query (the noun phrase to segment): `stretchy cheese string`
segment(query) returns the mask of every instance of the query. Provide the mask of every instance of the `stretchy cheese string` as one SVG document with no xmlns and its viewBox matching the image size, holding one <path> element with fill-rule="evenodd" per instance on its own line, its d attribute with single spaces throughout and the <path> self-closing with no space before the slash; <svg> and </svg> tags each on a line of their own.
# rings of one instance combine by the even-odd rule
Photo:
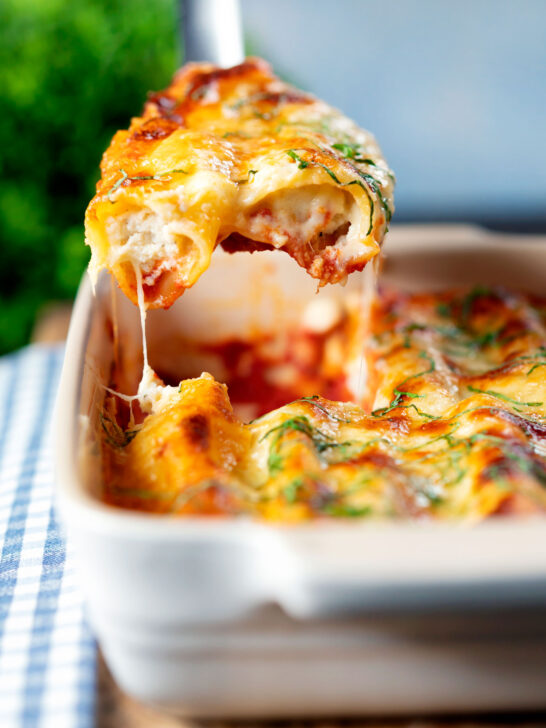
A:
<svg viewBox="0 0 546 728">
<path fill-rule="evenodd" d="M 133 265 L 136 280 L 137 290 L 137 299 L 140 317 L 143 355 L 143 372 L 142 377 L 143 381 L 149 367 L 146 334 L 146 305 L 144 301 L 144 298 L 142 282 L 142 274 L 138 265 Z"/>
<path fill-rule="evenodd" d="M 146 334 L 146 314 L 147 310 L 143 291 L 141 270 L 137 265 L 133 265 L 134 269 L 137 288 L 137 299 L 140 317 L 142 341 L 143 361 L 143 365 L 142 376 L 138 388 L 136 397 L 139 401 L 142 410 L 146 413 L 154 412 L 161 408 L 177 390 L 177 387 L 168 386 L 163 383 L 149 364 Z"/>
<path fill-rule="evenodd" d="M 119 328 L 118 305 L 116 285 L 113 278 L 111 278 L 110 285 L 112 314 L 114 367 L 116 371 L 119 370 L 120 363 L 119 346 L 120 348 Z M 138 398 L 137 395 L 126 395 L 110 388 L 102 384 L 104 390 L 120 399 L 129 403 L 129 428 L 135 427 L 135 419 L 132 405 L 134 400 Z"/>
<path fill-rule="evenodd" d="M 102 384 L 103 389 L 109 393 L 116 396 L 121 399 L 127 402 L 131 403 L 135 400 L 139 398 L 139 395 L 126 395 L 115 390 L 107 386 Z"/>
<path fill-rule="evenodd" d="M 113 343 L 114 368 L 117 372 L 119 370 L 120 362 L 120 344 L 119 331 L 118 308 L 117 293 L 115 281 L 112 275 L 110 278 L 110 297 L 112 312 Z"/>
<path fill-rule="evenodd" d="M 129 427 L 134 427 L 134 416 L 132 404 L 137 399 L 143 412 L 148 413 L 155 412 L 168 402 L 171 396 L 177 391 L 177 387 L 165 386 L 149 364 L 146 331 L 146 316 L 147 310 L 143 290 L 141 270 L 135 264 L 134 266 L 141 331 L 142 343 L 143 366 L 141 378 L 135 395 L 126 395 L 103 384 L 97 373 L 93 372 L 100 387 L 110 394 L 130 404 L 130 416 Z M 114 328 L 117 329 L 117 306 L 113 305 L 112 310 L 114 321 Z"/>
<path fill-rule="evenodd" d="M 143 355 L 143 371 L 137 395 L 127 395 L 117 391 L 99 382 L 104 390 L 113 395 L 129 403 L 142 398 L 141 388 L 147 376 L 156 376 L 149 366 L 148 361 L 146 334 L 146 309 L 143 296 L 142 277 L 141 272 L 137 265 L 133 265 L 134 269 L 137 286 L 137 296 L 140 318 Z M 112 288 L 112 310 L 114 334 L 114 358 L 116 366 L 118 365 L 118 314 L 115 290 Z"/>
</svg>

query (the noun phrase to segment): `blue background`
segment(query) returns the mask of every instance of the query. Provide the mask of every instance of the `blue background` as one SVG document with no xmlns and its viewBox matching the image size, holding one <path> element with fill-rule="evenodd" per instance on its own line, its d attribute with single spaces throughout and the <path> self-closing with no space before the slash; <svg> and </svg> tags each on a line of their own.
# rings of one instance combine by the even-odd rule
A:
<svg viewBox="0 0 546 728">
<path fill-rule="evenodd" d="M 282 75 L 338 107 L 375 134 L 398 179 L 396 220 L 407 219 L 473 220 L 520 229 L 546 229 L 546 2 L 539 0 L 460 0 L 456 2 L 425 0 L 274 0 L 241 0 L 245 32 L 251 48 L 267 58 Z"/>
</svg>

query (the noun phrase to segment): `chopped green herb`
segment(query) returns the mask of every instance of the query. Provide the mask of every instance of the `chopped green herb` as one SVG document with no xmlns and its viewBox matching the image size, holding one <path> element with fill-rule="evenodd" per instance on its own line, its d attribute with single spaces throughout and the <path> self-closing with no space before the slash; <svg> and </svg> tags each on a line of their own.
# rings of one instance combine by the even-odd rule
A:
<svg viewBox="0 0 546 728">
<path fill-rule="evenodd" d="M 252 169 L 248 171 L 248 177 L 245 179 L 236 180 L 237 185 L 238 184 L 245 184 L 252 181 L 254 177 L 258 172 L 258 170 L 257 170 Z"/>
<path fill-rule="evenodd" d="M 302 477 L 298 477 L 293 480 L 289 483 L 283 488 L 283 494 L 286 501 L 291 504 L 295 503 L 297 499 L 298 492 L 303 485 L 304 481 Z"/>
<path fill-rule="evenodd" d="M 527 371 L 526 376 L 530 375 L 534 370 L 540 367 L 546 366 L 546 362 L 541 362 L 534 365 Z"/>
<path fill-rule="evenodd" d="M 334 172 L 327 166 L 319 162 L 310 161 L 302 159 L 300 155 L 297 154 L 295 150 L 291 149 L 286 152 L 293 160 L 298 162 L 298 169 L 304 169 L 312 165 L 321 167 L 333 180 L 337 184 L 342 187 L 347 186 L 358 185 L 366 193 L 370 206 L 369 226 L 366 234 L 369 235 L 373 229 L 374 203 L 373 199 L 367 186 L 360 180 L 354 180 L 344 183 L 342 183 Z M 357 169 L 353 167 L 354 171 L 360 174 L 360 173 Z M 381 194 L 379 198 L 383 199 Z"/>
<path fill-rule="evenodd" d="M 342 186 L 349 186 L 356 185 L 360 187 L 365 193 L 368 199 L 370 207 L 369 222 L 369 226 L 366 235 L 370 234 L 373 228 L 373 222 L 374 212 L 375 208 L 374 201 L 367 187 L 359 180 L 354 180 L 343 184 Z"/>
<path fill-rule="evenodd" d="M 371 514 L 372 510 L 370 506 L 355 506 L 339 502 L 340 503 L 334 503 L 327 505 L 324 509 L 325 513 L 333 517 L 344 517 L 357 518 L 367 516 Z"/>
<path fill-rule="evenodd" d="M 353 144 L 347 143 L 335 143 L 331 145 L 335 149 L 341 152 L 346 158 L 353 159 L 357 156 L 361 145 L 354 143 Z"/>
<path fill-rule="evenodd" d="M 283 459 L 278 452 L 272 449 L 271 450 L 268 457 L 268 467 L 270 475 L 274 475 L 281 471 L 283 466 Z"/>
<path fill-rule="evenodd" d="M 111 202 L 111 196 L 123 183 L 128 177 L 127 173 L 122 169 L 118 170 L 120 171 L 122 175 L 115 183 L 108 193 L 107 197 Z"/>
<path fill-rule="evenodd" d="M 288 432 L 293 431 L 300 432 L 306 436 L 311 442 L 318 455 L 322 458 L 330 451 L 339 452 L 343 458 L 348 447 L 355 443 L 347 442 L 338 443 L 328 435 L 312 425 L 307 417 L 303 416 L 295 416 L 274 427 L 261 437 L 260 442 L 268 438 L 273 435 L 274 437 L 271 447 L 268 459 L 268 466 L 270 471 L 277 472 L 282 469 L 282 460 L 279 450 L 283 436 Z"/>
<path fill-rule="evenodd" d="M 473 337 L 472 344 L 479 347 L 484 347 L 489 346 L 493 344 L 498 341 L 500 334 L 504 328 L 503 326 L 495 331 L 487 331 L 482 334 L 478 336 Z"/>
<path fill-rule="evenodd" d="M 240 131 L 228 131 L 223 134 L 222 138 L 228 138 L 232 136 L 239 137 L 239 138 L 248 139 L 252 138 L 250 135 L 244 132 Z"/>
<path fill-rule="evenodd" d="M 389 205 L 383 195 L 380 184 L 374 177 L 367 173 L 365 173 L 356 168 L 353 167 L 358 175 L 367 182 L 373 191 L 379 198 L 384 209 L 387 223 L 391 222 L 392 215 L 392 211 Z"/>
<path fill-rule="evenodd" d="M 473 392 L 487 394 L 494 397 L 515 405 L 521 406 L 532 407 L 538 407 L 543 405 L 543 402 L 522 402 L 509 397 L 500 392 L 492 390 L 486 390 L 480 389 L 471 385 L 468 385 L 468 389 Z"/>
<path fill-rule="evenodd" d="M 124 448 L 131 442 L 138 433 L 140 428 L 136 428 L 131 430 L 123 430 L 116 421 L 100 412 L 99 417 L 100 421 L 105 437 L 106 442 L 112 447 L 117 448 Z"/>
<path fill-rule="evenodd" d="M 303 416 L 296 416 L 286 420 L 282 423 L 272 428 L 260 438 L 260 442 L 266 439 L 274 433 L 284 434 L 285 431 L 293 430 L 302 432 L 311 438 L 313 429 L 307 417 Z"/>
<path fill-rule="evenodd" d="M 404 348 L 411 348 L 411 337 L 408 335 L 415 331 L 420 331 L 427 330 L 427 327 L 425 325 L 414 323 L 405 326 L 402 330 L 405 334 L 404 338 L 403 343 Z"/>
<path fill-rule="evenodd" d="M 298 163 L 298 169 L 304 169 L 310 166 L 310 162 L 302 159 L 296 152 L 295 150 L 291 149 L 286 151 L 287 155 L 291 158 Z"/>
<path fill-rule="evenodd" d="M 451 314 L 451 305 L 445 302 L 440 302 L 436 307 L 436 311 L 439 316 L 444 317 L 449 317 Z"/>
<path fill-rule="evenodd" d="M 331 146 L 342 153 L 344 157 L 358 163 L 361 163 L 373 166 L 377 166 L 375 162 L 372 159 L 359 156 L 361 145 L 354 143 L 336 143 Z"/>
<path fill-rule="evenodd" d="M 429 485 L 424 487 L 416 488 L 417 492 L 422 495 L 428 500 L 431 505 L 437 505 L 441 504 L 445 500 L 444 496 L 437 492 L 434 488 Z M 464 475 L 464 471 L 459 471 L 456 476 L 455 480 L 450 483 L 454 484 L 460 481 Z"/>
<path fill-rule="evenodd" d="M 339 445 L 331 440 L 332 438 L 311 425 L 307 417 L 303 416 L 296 416 L 285 421 L 281 424 L 271 429 L 262 437 L 260 442 L 276 432 L 276 437 L 274 443 L 275 446 L 278 442 L 287 431 L 297 431 L 301 432 L 311 439 L 315 447 L 319 453 L 331 447 Z"/>
<path fill-rule="evenodd" d="M 475 286 L 463 299 L 461 305 L 461 317 L 464 325 L 467 325 L 471 314 L 474 303 L 476 300 L 482 297 L 488 297 L 494 295 L 494 292 L 489 288 L 482 286 Z"/>
<path fill-rule="evenodd" d="M 243 97 L 239 99 L 233 103 L 228 105 L 228 108 L 232 110 L 238 110 L 245 105 L 253 103 L 262 99 L 263 93 L 258 93 L 247 97 Z"/>
<path fill-rule="evenodd" d="M 132 181 L 149 180 L 157 180 L 175 174 L 189 174 L 185 169 L 174 169 L 152 175 L 133 176 L 129 176 L 126 171 L 120 168 L 121 176 L 112 187 L 107 194 L 107 198 L 112 202 L 111 195 L 118 190 L 121 185 L 123 185 L 126 180 Z"/>
<path fill-rule="evenodd" d="M 402 381 L 393 391 L 394 397 L 386 407 L 377 409 L 372 411 L 371 414 L 374 417 L 380 417 L 401 406 L 404 397 L 415 398 L 423 398 L 427 395 L 422 395 L 400 389 L 405 384 L 409 381 L 426 375 L 435 371 L 435 363 L 431 356 L 426 351 L 421 351 L 419 354 L 420 357 L 426 359 L 429 363 L 429 368 L 421 372 L 409 376 Z M 426 414 L 417 410 L 419 414 Z"/>
<path fill-rule="evenodd" d="M 352 420 L 338 417 L 327 410 L 323 405 L 319 404 L 316 400 L 319 398 L 318 395 L 311 395 L 313 396 L 302 397 L 295 401 L 304 401 L 311 402 L 314 406 L 325 414 L 331 419 L 339 422 L 346 423 L 350 423 Z"/>
<path fill-rule="evenodd" d="M 155 180 L 175 174 L 188 174 L 187 170 L 181 169 L 173 169 L 165 172 L 159 173 L 152 175 L 134 176 L 126 178 L 132 180 Z"/>
<path fill-rule="evenodd" d="M 327 173 L 338 185 L 343 186 L 343 184 L 335 174 L 332 170 L 325 165 L 321 163 L 318 163 L 318 167 L 319 166 L 327 172 Z"/>
<path fill-rule="evenodd" d="M 470 443 L 480 440 L 486 441 L 500 448 L 504 457 L 514 463 L 524 472 L 536 478 L 542 485 L 546 485 L 546 469 L 544 462 L 536 460 L 531 453 L 526 453 L 523 445 L 516 444 L 515 446 L 504 438 L 484 433 L 477 433 L 470 437 Z"/>
<path fill-rule="evenodd" d="M 409 409 L 413 409 L 418 415 L 431 420 L 437 420 L 441 419 L 441 416 L 436 416 L 425 412 L 419 409 L 416 405 L 412 403 L 413 404 L 406 404 L 400 405 L 400 408 Z"/>
<path fill-rule="evenodd" d="M 264 120 L 268 120 L 267 121 L 271 120 L 274 116 L 275 115 L 271 112 L 261 112 L 253 109 L 253 113 L 254 117 Z"/>
</svg>

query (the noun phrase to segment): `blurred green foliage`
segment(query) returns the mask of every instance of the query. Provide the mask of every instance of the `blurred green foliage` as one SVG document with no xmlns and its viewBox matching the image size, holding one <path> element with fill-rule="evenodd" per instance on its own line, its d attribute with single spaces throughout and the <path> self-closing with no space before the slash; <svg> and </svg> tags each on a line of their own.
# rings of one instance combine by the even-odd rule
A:
<svg viewBox="0 0 546 728">
<path fill-rule="evenodd" d="M 44 301 L 72 297 L 90 255 L 84 243 L 82 222 L 85 208 L 94 191 L 100 157 L 115 130 L 127 127 L 131 116 L 139 113 L 148 91 L 164 87 L 180 61 L 177 33 L 177 0 L 3 0 L 0 4 L 0 276 L 0 354 L 26 343 L 37 311 Z"/>
</svg>

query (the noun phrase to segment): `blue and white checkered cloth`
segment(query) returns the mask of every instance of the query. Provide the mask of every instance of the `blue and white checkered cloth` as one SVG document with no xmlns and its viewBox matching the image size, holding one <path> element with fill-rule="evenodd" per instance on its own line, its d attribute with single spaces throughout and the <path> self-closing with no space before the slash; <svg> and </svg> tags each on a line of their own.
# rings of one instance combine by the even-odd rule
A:
<svg viewBox="0 0 546 728">
<path fill-rule="evenodd" d="M 63 356 L 63 348 L 34 345 L 0 360 L 0 727 L 8 728 L 91 728 L 94 718 L 96 652 L 94 642 L 84 617 L 82 600 L 75 575 L 71 552 L 67 551 L 57 523 L 53 499 L 53 472 L 50 422 Z"/>
</svg>

